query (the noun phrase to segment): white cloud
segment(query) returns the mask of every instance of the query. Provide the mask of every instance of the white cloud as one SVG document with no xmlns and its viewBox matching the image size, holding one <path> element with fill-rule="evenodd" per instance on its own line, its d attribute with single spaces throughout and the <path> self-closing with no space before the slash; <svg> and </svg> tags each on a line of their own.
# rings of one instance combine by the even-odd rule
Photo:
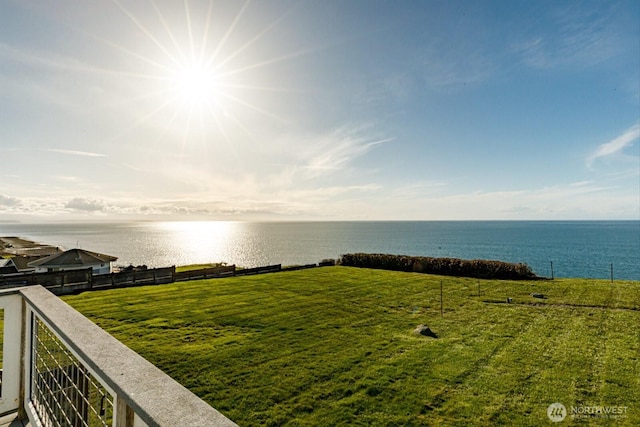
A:
<svg viewBox="0 0 640 427">
<path fill-rule="evenodd" d="M 207 191 L 179 199 L 138 199 L 134 198 L 100 199 L 77 197 L 65 202 L 58 199 L 0 197 L 0 212 L 5 219 L 32 220 L 62 218 L 85 218 L 98 216 L 115 219 L 211 219 L 261 220 L 270 219 L 293 220 L 334 219 L 357 220 L 495 220 L 527 219 L 534 220 L 567 219 L 631 219 L 640 217 L 640 193 L 611 184 L 603 185 L 596 182 L 579 181 L 538 188 L 464 192 L 453 193 L 444 191 L 450 186 L 437 182 L 404 183 L 399 186 L 383 186 L 373 183 L 355 185 L 311 187 L 293 186 L 275 189 L 268 183 L 257 183 L 251 191 L 219 194 Z"/>
<path fill-rule="evenodd" d="M 602 144 L 587 158 L 587 165 L 590 167 L 597 158 L 608 157 L 619 153 L 627 147 L 631 146 L 640 136 L 640 124 L 636 124 L 624 132 L 624 133 L 610 141 Z"/>
<path fill-rule="evenodd" d="M 44 151 L 52 152 L 61 154 L 77 156 L 94 157 L 107 157 L 107 155 L 100 153 L 81 151 L 74 150 L 56 149 L 45 149 Z"/>
<path fill-rule="evenodd" d="M 66 208 L 78 211 L 86 211 L 90 212 L 103 211 L 107 208 L 103 201 L 89 199 L 83 198 L 74 198 L 66 203 L 64 208 Z"/>
<path fill-rule="evenodd" d="M 64 208 L 64 203 L 58 200 L 43 198 L 18 198 L 3 196 L 14 201 L 9 204 L 4 204 L 0 203 L 0 213 L 3 219 L 13 219 L 21 221 L 30 219 L 47 217 L 51 218 L 57 215 L 62 215 L 66 212 Z"/>
<path fill-rule="evenodd" d="M 0 206 L 4 206 L 11 207 L 20 205 L 20 200 L 14 197 L 7 196 L 0 194 Z"/>
</svg>

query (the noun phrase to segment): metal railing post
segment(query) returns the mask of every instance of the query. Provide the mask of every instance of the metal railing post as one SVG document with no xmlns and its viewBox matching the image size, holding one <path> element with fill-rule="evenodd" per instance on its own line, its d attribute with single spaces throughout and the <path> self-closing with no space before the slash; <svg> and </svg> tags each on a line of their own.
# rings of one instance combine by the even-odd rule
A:
<svg viewBox="0 0 640 427">
<path fill-rule="evenodd" d="M 3 336 L 0 351 L 2 358 L 2 374 L 0 402 L 0 413 L 5 413 L 18 410 L 20 406 L 20 379 L 21 357 L 22 301 L 20 295 L 16 292 L 4 291 L 0 293 L 0 310 L 4 311 L 3 322 Z"/>
<path fill-rule="evenodd" d="M 26 302 L 21 297 L 21 329 L 20 333 L 21 337 L 20 342 L 20 350 L 19 389 L 19 402 L 25 402 L 26 390 L 25 364 L 26 362 L 25 352 L 28 347 L 26 343 L 27 337 L 26 329 L 27 319 L 27 309 Z M 19 404 L 18 409 L 18 418 L 21 420 L 27 420 L 28 418 L 24 404 Z"/>
</svg>

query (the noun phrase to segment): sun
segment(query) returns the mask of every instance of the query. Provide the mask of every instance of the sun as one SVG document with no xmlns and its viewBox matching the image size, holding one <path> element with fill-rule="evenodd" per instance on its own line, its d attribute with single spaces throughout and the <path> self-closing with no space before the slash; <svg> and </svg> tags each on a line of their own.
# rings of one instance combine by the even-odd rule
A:
<svg viewBox="0 0 640 427">
<path fill-rule="evenodd" d="M 174 69 L 171 78 L 175 95 L 182 103 L 194 106 L 214 105 L 220 103 L 220 98 L 224 97 L 222 83 L 220 78 L 216 73 L 214 69 L 199 63 L 195 62 L 188 64 L 182 64 Z"/>
</svg>

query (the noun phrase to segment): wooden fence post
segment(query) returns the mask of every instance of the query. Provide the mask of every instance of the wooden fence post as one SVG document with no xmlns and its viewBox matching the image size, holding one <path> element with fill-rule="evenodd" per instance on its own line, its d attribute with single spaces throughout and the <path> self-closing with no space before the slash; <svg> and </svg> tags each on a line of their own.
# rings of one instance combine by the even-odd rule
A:
<svg viewBox="0 0 640 427">
<path fill-rule="evenodd" d="M 443 317 L 443 282 L 441 279 L 440 284 L 440 305 L 441 317 Z"/>
</svg>

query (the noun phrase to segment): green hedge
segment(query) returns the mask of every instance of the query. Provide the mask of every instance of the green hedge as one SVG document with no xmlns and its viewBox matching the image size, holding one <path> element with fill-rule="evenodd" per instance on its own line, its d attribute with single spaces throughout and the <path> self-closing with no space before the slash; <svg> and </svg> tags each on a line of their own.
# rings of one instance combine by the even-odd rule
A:
<svg viewBox="0 0 640 427">
<path fill-rule="evenodd" d="M 530 280 L 541 279 L 525 264 L 521 263 L 517 264 L 491 260 L 466 260 L 454 258 L 438 258 L 400 255 L 355 253 L 342 255 L 340 261 L 340 265 L 357 267 L 432 274 L 462 277 L 489 279 Z"/>
</svg>

